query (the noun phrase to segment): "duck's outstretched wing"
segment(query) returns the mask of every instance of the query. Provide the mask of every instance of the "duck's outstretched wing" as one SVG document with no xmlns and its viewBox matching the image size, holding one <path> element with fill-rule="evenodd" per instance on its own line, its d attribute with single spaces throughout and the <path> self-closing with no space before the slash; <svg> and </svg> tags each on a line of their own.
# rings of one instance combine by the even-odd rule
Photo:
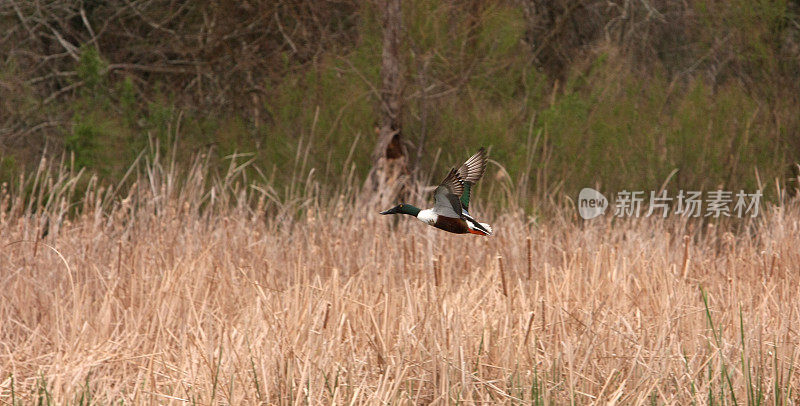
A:
<svg viewBox="0 0 800 406">
<path fill-rule="evenodd" d="M 451 169 L 450 173 L 434 191 L 434 210 L 437 214 L 442 215 L 447 217 L 460 218 L 462 211 L 462 206 L 459 197 L 463 190 L 463 183 L 458 178 L 456 169 Z"/>
<path fill-rule="evenodd" d="M 471 184 L 475 184 L 483 175 L 486 169 L 487 157 L 485 148 L 483 147 L 463 163 L 457 170 L 457 177 L 462 182 L 468 182 Z"/>
<path fill-rule="evenodd" d="M 443 184 L 447 183 L 451 184 L 455 194 L 460 198 L 460 203 L 464 210 L 468 210 L 471 188 L 483 175 L 486 169 L 487 157 L 486 150 L 482 147 L 480 150 L 464 162 L 455 172 L 448 175 Z"/>
<path fill-rule="evenodd" d="M 436 190 L 434 194 L 435 204 L 434 209 L 440 214 L 447 216 L 461 217 L 463 211 L 468 209 L 470 192 L 472 185 L 480 179 L 485 171 L 487 159 L 485 148 L 480 148 L 478 152 L 465 161 L 458 169 L 451 169 L 447 176 Z"/>
</svg>

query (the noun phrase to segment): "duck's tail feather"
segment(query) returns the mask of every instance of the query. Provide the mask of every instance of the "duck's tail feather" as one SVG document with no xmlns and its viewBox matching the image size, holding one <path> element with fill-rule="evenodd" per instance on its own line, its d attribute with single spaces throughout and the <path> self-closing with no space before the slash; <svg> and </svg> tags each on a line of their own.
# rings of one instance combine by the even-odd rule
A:
<svg viewBox="0 0 800 406">
<path fill-rule="evenodd" d="M 490 225 L 486 223 L 482 223 L 478 222 L 471 217 L 465 217 L 469 230 L 469 232 L 473 234 L 489 236 L 493 234 L 493 231 Z"/>
</svg>

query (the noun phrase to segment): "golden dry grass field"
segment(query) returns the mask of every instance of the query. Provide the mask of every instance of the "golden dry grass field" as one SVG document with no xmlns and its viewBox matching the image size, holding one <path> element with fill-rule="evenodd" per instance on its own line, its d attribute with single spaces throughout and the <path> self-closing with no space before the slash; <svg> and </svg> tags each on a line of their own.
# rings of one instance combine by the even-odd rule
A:
<svg viewBox="0 0 800 406">
<path fill-rule="evenodd" d="M 407 217 L 397 221 L 378 215 L 376 202 L 355 202 L 351 190 L 332 200 L 298 199 L 280 205 L 265 188 L 243 188 L 241 176 L 206 180 L 202 170 L 191 171 L 183 182 L 170 170 L 156 165 L 140 173 L 126 194 L 93 186 L 76 198 L 76 175 L 49 169 L 24 182 L 29 199 L 7 186 L 0 196 L 0 402 L 4 404 L 409 404 L 706 404 L 792 404 L 798 399 L 800 343 L 800 213 L 795 202 L 765 208 L 757 220 L 738 226 L 735 234 L 679 219 L 614 221 L 608 217 L 582 223 L 567 213 L 539 223 L 517 211 L 475 207 L 474 212 L 494 225 L 495 237 L 445 234 Z"/>
</svg>

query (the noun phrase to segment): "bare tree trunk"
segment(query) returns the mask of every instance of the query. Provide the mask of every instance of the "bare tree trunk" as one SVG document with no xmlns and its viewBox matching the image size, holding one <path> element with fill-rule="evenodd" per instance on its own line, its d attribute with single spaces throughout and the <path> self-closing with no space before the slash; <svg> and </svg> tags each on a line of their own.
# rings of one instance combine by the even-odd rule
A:
<svg viewBox="0 0 800 406">
<path fill-rule="evenodd" d="M 381 110 L 380 125 L 378 139 L 372 154 L 373 167 L 369 176 L 369 184 L 372 190 L 397 196 L 404 194 L 404 183 L 408 177 L 408 154 L 402 139 L 401 123 L 402 93 L 401 71 L 399 51 L 402 22 L 401 0 L 385 0 L 380 3 L 383 9 L 382 25 L 384 31 L 381 73 L 381 92 L 380 96 Z"/>
</svg>

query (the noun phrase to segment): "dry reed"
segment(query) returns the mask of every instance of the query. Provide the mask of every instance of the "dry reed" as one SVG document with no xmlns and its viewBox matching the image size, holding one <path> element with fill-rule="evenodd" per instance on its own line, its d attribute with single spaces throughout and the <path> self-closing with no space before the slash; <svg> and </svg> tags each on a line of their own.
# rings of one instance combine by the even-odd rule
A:
<svg viewBox="0 0 800 406">
<path fill-rule="evenodd" d="M 637 404 L 647 402 L 681 404 L 726 399 L 787 402 L 797 395 L 799 303 L 796 299 L 800 258 L 800 214 L 796 205 L 772 208 L 740 233 L 724 237 L 709 227 L 693 233 L 681 219 L 645 219 L 617 222 L 601 218 L 580 226 L 560 218 L 537 225 L 517 211 L 474 210 L 492 222 L 496 235 L 490 238 L 446 234 L 405 217 L 395 224 L 373 210 L 374 202 L 358 202 L 350 195 L 327 200 L 315 196 L 278 198 L 268 187 L 246 188 L 243 172 L 209 180 L 200 165 L 182 177 L 155 161 L 132 175 L 127 188 L 100 188 L 97 181 L 52 167 L 41 171 L 14 191 L 5 186 L 0 193 L 0 391 L 2 402 L 82 403 L 87 396 L 98 402 L 234 404 L 467 403 L 557 402 Z M 447 289 L 432 290 L 445 274 Z M 491 270 L 497 259 L 501 285 Z M 88 191 L 78 196 L 76 190 L 81 181 Z M 49 222 L 48 234 L 42 239 L 44 218 Z M 532 272 L 533 255 L 541 271 Z M 434 281 L 426 271 L 434 263 Z"/>
</svg>

